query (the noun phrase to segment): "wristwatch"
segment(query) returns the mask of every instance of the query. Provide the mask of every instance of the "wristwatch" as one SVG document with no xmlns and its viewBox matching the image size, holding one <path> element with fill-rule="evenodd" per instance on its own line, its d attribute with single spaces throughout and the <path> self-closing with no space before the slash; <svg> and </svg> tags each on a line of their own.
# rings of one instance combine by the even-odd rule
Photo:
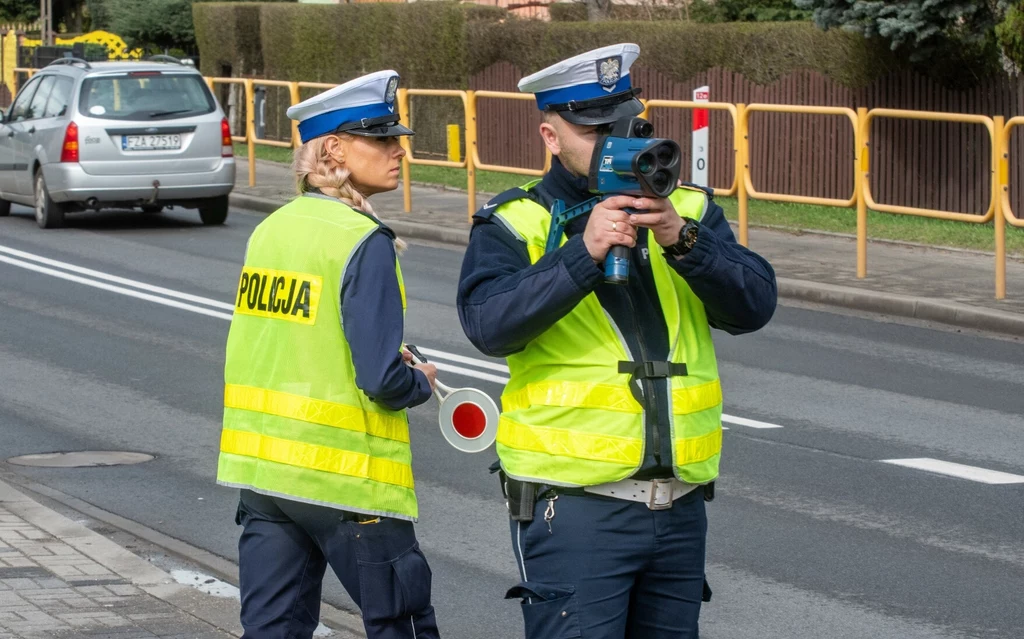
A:
<svg viewBox="0 0 1024 639">
<path fill-rule="evenodd" d="M 698 237 L 699 227 L 698 223 L 691 219 L 684 217 L 685 225 L 681 228 L 678 241 L 675 244 L 663 247 L 664 253 L 668 256 L 678 258 L 682 257 L 688 254 L 696 243 Z"/>
</svg>

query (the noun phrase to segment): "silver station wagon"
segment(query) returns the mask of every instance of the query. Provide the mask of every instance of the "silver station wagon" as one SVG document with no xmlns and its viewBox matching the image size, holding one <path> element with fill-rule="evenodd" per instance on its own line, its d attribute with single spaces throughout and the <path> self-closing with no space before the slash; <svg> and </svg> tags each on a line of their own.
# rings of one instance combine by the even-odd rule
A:
<svg viewBox="0 0 1024 639">
<path fill-rule="evenodd" d="M 62 58 L 40 70 L 23 86 L 0 122 L 0 216 L 9 215 L 11 202 L 34 207 L 37 224 L 44 229 L 63 226 L 66 213 L 111 208 L 137 208 L 146 213 L 157 213 L 169 206 L 197 209 L 204 225 L 222 224 L 228 215 L 228 195 L 234 186 L 235 164 L 228 121 L 202 76 L 193 67 L 166 56 L 156 56 L 145 62 L 89 62 L 73 58 Z"/>
</svg>

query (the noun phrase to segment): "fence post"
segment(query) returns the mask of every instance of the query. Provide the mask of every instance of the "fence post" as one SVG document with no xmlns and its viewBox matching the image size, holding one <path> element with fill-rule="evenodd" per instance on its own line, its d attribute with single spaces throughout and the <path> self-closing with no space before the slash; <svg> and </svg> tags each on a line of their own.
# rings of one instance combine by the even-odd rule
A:
<svg viewBox="0 0 1024 639">
<path fill-rule="evenodd" d="M 992 196 L 994 203 L 995 256 L 995 300 L 1005 299 L 1006 293 L 1006 221 L 1002 207 L 1002 195 L 1003 189 L 1008 189 L 1008 154 L 1009 146 L 1008 142 L 1004 145 L 1004 116 L 994 116 L 993 121 L 994 125 L 992 147 Z"/>
<path fill-rule="evenodd" d="M 737 179 L 738 217 L 739 243 L 744 246 L 748 246 L 748 199 L 745 180 L 745 173 L 748 167 L 749 147 L 746 105 L 742 102 L 737 105 L 737 116 L 734 134 L 735 140 L 735 172 Z"/>
<path fill-rule="evenodd" d="M 468 214 L 468 221 L 472 224 L 472 217 L 476 210 L 476 177 L 472 151 L 476 146 L 476 124 L 477 120 L 475 91 L 469 89 L 466 93 L 465 136 L 465 155 L 467 174 Z"/>
<path fill-rule="evenodd" d="M 857 257 L 856 274 L 857 278 L 862 279 L 866 277 L 867 269 L 867 213 L 865 195 L 865 190 L 868 177 L 869 161 L 868 152 L 869 134 L 867 108 L 860 106 L 857 110 L 857 127 L 855 133 L 855 156 L 854 160 L 855 180 L 855 188 L 857 207 Z"/>
<path fill-rule="evenodd" d="M 300 91 L 298 82 L 290 82 L 289 84 L 290 106 L 294 106 L 300 102 Z M 298 120 L 291 120 L 291 128 L 292 144 L 293 148 L 298 148 L 301 144 L 301 137 L 298 128 Z"/>
<path fill-rule="evenodd" d="M 402 159 L 402 173 L 403 191 L 404 213 L 411 213 L 411 181 L 410 158 L 413 152 L 408 136 L 400 136 L 400 142 L 406 152 Z M 404 125 L 411 128 L 410 123 L 408 89 L 400 88 L 398 91 L 398 101 L 400 118 L 400 122 Z"/>
<path fill-rule="evenodd" d="M 256 175 L 255 168 L 256 164 L 255 151 L 256 147 L 255 140 L 255 111 L 254 88 L 252 79 L 246 79 L 244 82 L 246 105 L 246 129 L 247 149 L 249 164 L 249 187 L 255 187 L 256 183 Z"/>
</svg>

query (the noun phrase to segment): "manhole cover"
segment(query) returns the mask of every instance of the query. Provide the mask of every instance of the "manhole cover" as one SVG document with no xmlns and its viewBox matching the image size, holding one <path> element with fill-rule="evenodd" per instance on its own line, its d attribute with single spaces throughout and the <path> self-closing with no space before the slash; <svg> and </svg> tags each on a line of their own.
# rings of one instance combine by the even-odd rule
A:
<svg viewBox="0 0 1024 639">
<path fill-rule="evenodd" d="M 152 460 L 155 456 L 143 453 L 123 451 L 78 451 L 76 452 L 68 452 L 46 453 L 25 455 L 8 459 L 10 463 L 24 466 L 68 468 L 77 467 L 92 467 L 136 464 Z"/>
</svg>

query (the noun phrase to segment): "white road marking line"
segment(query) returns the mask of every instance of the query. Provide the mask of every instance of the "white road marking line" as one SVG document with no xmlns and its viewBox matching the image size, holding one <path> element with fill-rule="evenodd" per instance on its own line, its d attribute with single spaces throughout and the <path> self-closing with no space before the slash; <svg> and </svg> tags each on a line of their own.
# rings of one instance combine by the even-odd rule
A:
<svg viewBox="0 0 1024 639">
<path fill-rule="evenodd" d="M 169 574 L 177 583 L 191 587 L 201 592 L 220 598 L 240 600 L 240 592 L 239 588 L 228 583 L 203 573 L 185 570 L 171 570 Z M 334 631 L 320 623 L 312 635 L 316 637 L 329 637 L 334 636 Z"/>
<path fill-rule="evenodd" d="M 425 355 L 436 357 L 451 361 L 475 366 L 479 368 L 488 369 L 506 373 L 510 373 L 508 366 L 488 361 L 423 347 L 418 349 Z"/>
<path fill-rule="evenodd" d="M 233 311 L 234 305 L 209 298 L 192 295 L 130 279 L 116 276 L 26 252 L 0 245 L 0 252 L 27 260 L 85 275 L 101 280 L 107 281 L 170 297 L 225 310 Z"/>
<path fill-rule="evenodd" d="M 163 305 L 222 319 L 230 320 L 232 315 L 205 308 L 193 306 L 162 297 L 152 295 L 78 276 L 35 264 L 0 255 L 0 261 L 22 268 L 92 287 L 140 299 Z"/>
<path fill-rule="evenodd" d="M 724 414 L 722 416 L 722 421 L 736 425 L 745 426 L 757 429 L 775 429 L 782 428 L 784 426 L 735 416 Z"/>
<path fill-rule="evenodd" d="M 431 362 L 436 366 L 439 371 L 444 371 L 458 374 L 503 385 L 508 384 L 509 378 L 495 375 L 470 369 L 464 367 L 431 360 Z M 425 349 L 421 349 L 426 353 Z"/>
<path fill-rule="evenodd" d="M 0 255 L 0 261 L 22 268 L 96 288 L 175 308 L 230 321 L 233 315 L 183 303 L 90 279 L 30 262 Z M 0 245 L 0 253 L 19 256 L 32 261 L 95 277 L 100 280 L 115 282 L 143 290 L 226 310 L 234 310 L 233 305 L 208 298 L 188 294 L 105 273 L 21 251 Z M 455 362 L 489 370 L 508 373 L 508 366 L 493 362 L 424 347 L 422 351 L 425 355 L 447 361 L 434 362 L 439 370 L 453 373 L 502 385 L 508 384 L 509 378 L 448 363 Z M 723 422 L 760 429 L 782 428 L 782 426 L 724 414 L 721 418 Z"/>
<path fill-rule="evenodd" d="M 880 460 L 880 462 L 906 467 L 988 484 L 1024 484 L 1024 476 L 1018 475 L 929 458 L 910 458 L 906 459 L 898 459 Z"/>
</svg>

